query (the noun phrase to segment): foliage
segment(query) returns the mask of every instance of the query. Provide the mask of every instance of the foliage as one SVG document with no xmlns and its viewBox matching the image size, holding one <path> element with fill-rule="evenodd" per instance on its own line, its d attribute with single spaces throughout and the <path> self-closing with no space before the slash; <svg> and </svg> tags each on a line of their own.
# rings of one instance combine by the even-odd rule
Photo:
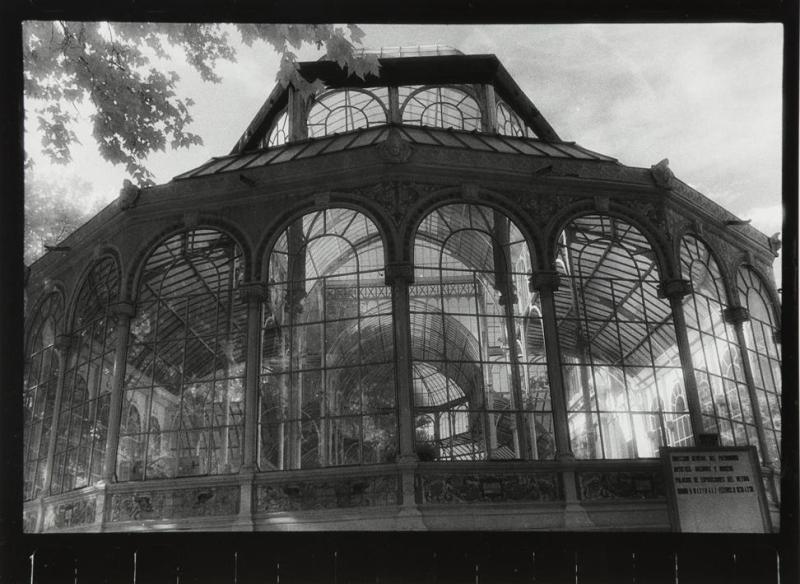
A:
<svg viewBox="0 0 800 584">
<path fill-rule="evenodd" d="M 45 245 L 55 245 L 91 217 L 96 209 L 87 209 L 79 203 L 81 194 L 90 190 L 90 185 L 87 181 L 77 178 L 56 183 L 32 177 L 30 171 L 26 172 L 24 209 L 25 215 L 24 246 L 24 262 L 28 266 L 45 252 Z"/>
<path fill-rule="evenodd" d="M 155 60 L 169 57 L 177 48 L 206 82 L 222 81 L 215 69 L 219 61 L 235 61 L 236 51 L 228 33 L 237 30 L 246 46 L 262 40 L 281 54 L 281 63 L 277 78 L 284 85 L 292 83 L 303 93 L 319 89 L 319 82 L 305 80 L 298 73 L 295 51 L 308 44 L 324 50 L 326 56 L 360 77 L 377 71 L 377 57 L 357 53 L 355 45 L 360 43 L 363 33 L 355 26 L 250 24 L 226 26 L 217 24 L 135 23 L 29 21 L 23 27 L 23 64 L 25 97 L 37 105 L 27 115 L 35 115 L 44 151 L 53 163 L 70 162 L 70 147 L 76 141 L 75 126 L 78 121 L 77 104 L 89 102 L 94 112 L 91 116 L 93 135 L 102 157 L 115 164 L 124 164 L 133 181 L 141 185 L 152 185 L 152 175 L 144 164 L 149 153 L 170 148 L 183 148 L 202 143 L 202 138 L 190 131 L 192 99 L 176 93 L 179 76 L 173 71 L 158 70 L 154 65 Z"/>
</svg>

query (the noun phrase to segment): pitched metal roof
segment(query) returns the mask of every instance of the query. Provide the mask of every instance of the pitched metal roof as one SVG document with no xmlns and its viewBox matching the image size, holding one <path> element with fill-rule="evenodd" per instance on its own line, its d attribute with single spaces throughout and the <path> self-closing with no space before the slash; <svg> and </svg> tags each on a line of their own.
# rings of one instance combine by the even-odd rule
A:
<svg viewBox="0 0 800 584">
<path fill-rule="evenodd" d="M 617 162 L 614 158 L 594 152 L 570 142 L 547 142 L 533 138 L 516 137 L 429 127 L 394 125 L 384 125 L 281 145 L 276 147 L 214 158 L 199 167 L 176 176 L 173 180 L 180 180 L 255 168 L 308 158 L 340 151 L 372 146 L 387 141 L 391 132 L 395 132 L 404 140 L 413 144 L 439 146 L 543 157 Z"/>
</svg>

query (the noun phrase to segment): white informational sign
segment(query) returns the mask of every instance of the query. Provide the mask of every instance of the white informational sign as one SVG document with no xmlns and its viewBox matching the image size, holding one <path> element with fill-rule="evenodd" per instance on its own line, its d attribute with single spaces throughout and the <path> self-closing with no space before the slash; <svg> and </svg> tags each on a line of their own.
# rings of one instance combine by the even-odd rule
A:
<svg viewBox="0 0 800 584">
<path fill-rule="evenodd" d="M 764 533 L 770 531 L 769 518 L 755 447 L 698 447 L 694 448 L 662 448 L 662 456 L 667 472 L 667 491 L 670 502 L 674 529 L 683 532 L 710 533 Z"/>
</svg>

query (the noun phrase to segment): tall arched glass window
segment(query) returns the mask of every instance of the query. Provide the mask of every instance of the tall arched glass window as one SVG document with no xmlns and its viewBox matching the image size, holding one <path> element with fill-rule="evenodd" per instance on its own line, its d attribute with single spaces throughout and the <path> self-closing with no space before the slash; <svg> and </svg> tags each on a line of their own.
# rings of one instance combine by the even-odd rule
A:
<svg viewBox="0 0 800 584">
<path fill-rule="evenodd" d="M 384 87 L 369 90 L 353 89 L 340 89 L 332 90 L 322 94 L 316 99 L 309 112 L 307 120 L 308 135 L 312 138 L 350 131 L 388 123 L 388 89 Z"/>
<path fill-rule="evenodd" d="M 242 267 L 242 249 L 230 236 L 217 230 L 202 228 L 176 234 L 160 244 L 147 260 L 142 272 L 136 300 L 136 315 L 131 321 L 117 462 L 117 480 L 149 479 L 198 475 L 213 475 L 238 472 L 242 457 L 246 307 L 237 290 Z"/>
<path fill-rule="evenodd" d="M 367 216 L 351 210 L 338 208 L 310 213 L 293 222 L 280 236 L 269 257 L 268 272 L 269 299 L 265 304 L 263 318 L 259 434 L 259 463 L 261 470 L 280 470 L 389 462 L 396 459 L 397 447 L 394 348 L 391 288 L 385 285 L 383 241 L 375 225 Z"/>
<path fill-rule="evenodd" d="M 741 364 L 741 352 L 737 342 L 735 329 L 723 319 L 725 292 L 723 288 L 723 279 L 717 264 L 706 245 L 692 236 L 686 236 L 681 243 L 681 265 L 683 275 L 692 282 L 693 293 L 684 298 L 683 308 L 700 402 L 704 431 L 718 434 L 721 445 L 758 445 L 758 438 L 745 377 Z"/>
<path fill-rule="evenodd" d="M 505 215 L 481 205 L 451 204 L 433 211 L 420 224 L 414 242 L 415 283 L 410 287 L 410 321 L 416 443 L 417 455 L 423 460 L 549 459 L 554 456 L 551 408 L 538 298 L 528 292 L 527 280 L 531 263 L 528 245 L 516 227 Z"/>
<path fill-rule="evenodd" d="M 23 494 L 24 500 L 34 499 L 41 494 L 44 484 L 49 441 L 54 420 L 53 413 L 58 376 L 58 359 L 55 348 L 55 341 L 63 314 L 63 303 L 59 294 L 52 293 L 47 295 L 39 307 L 30 325 L 23 391 L 23 455 L 24 473 Z"/>
<path fill-rule="evenodd" d="M 120 275 L 117 263 L 108 256 L 95 262 L 80 286 L 73 320 L 71 345 L 68 354 L 59 418 L 51 492 L 58 493 L 94 484 L 102 477 L 116 342 L 116 320 L 111 307 L 118 301 Z"/>
<path fill-rule="evenodd" d="M 780 347 L 776 340 L 777 327 L 775 315 L 768 292 L 761 278 L 750 268 L 744 267 L 739 270 L 737 281 L 740 302 L 748 310 L 750 318 L 744 324 L 747 352 L 753 375 L 756 393 L 766 441 L 766 460 L 777 468 L 780 468 L 781 436 L 781 360 Z"/>
<path fill-rule="evenodd" d="M 399 88 L 399 98 L 401 106 L 401 114 L 403 123 L 420 126 L 426 126 L 464 130 L 481 130 L 481 112 L 477 101 L 468 93 L 460 88 L 447 86 L 419 87 L 404 86 Z"/>
<path fill-rule="evenodd" d="M 566 392 L 571 446 L 577 458 L 629 458 L 658 456 L 658 447 L 690 445 L 694 442 L 688 429 L 685 391 L 669 301 L 658 294 L 660 279 L 654 253 L 647 239 L 634 227 L 621 219 L 602 215 L 587 215 L 572 220 L 561 234 L 559 256 L 563 263 L 562 284 L 555 297 L 561 360 Z"/>
</svg>

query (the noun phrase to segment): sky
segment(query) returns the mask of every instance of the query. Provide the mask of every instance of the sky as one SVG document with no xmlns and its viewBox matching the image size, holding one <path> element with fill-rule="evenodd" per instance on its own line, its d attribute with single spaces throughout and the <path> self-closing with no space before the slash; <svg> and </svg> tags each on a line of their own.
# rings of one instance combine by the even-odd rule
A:
<svg viewBox="0 0 800 584">
<path fill-rule="evenodd" d="M 438 44 L 450 46 L 468 54 L 495 54 L 562 139 L 618 159 L 624 165 L 647 168 L 667 157 L 676 176 L 768 235 L 781 231 L 782 55 L 783 31 L 780 24 L 708 23 L 704 24 L 440 25 L 362 25 L 365 48 Z M 204 138 L 204 146 L 155 154 L 147 161 L 158 185 L 231 149 L 274 86 L 279 56 L 265 44 L 257 43 L 250 47 L 239 47 L 237 63 L 220 63 L 221 84 L 206 83 L 180 58 L 166 64 L 181 75 L 180 91 L 196 100 L 191 130 Z M 124 170 L 100 159 L 87 122 L 77 133 L 82 145 L 73 151 L 73 162 L 66 167 L 52 166 L 38 154 L 35 136 L 26 136 L 26 148 L 35 161 L 35 173 L 43 178 L 81 177 L 92 185 L 82 198 L 87 207 L 98 208 L 115 200 L 126 176 Z M 305 60 L 316 60 L 320 53 L 310 48 L 299 53 Z M 780 277 L 780 262 L 775 263 L 776 276 Z"/>
</svg>

